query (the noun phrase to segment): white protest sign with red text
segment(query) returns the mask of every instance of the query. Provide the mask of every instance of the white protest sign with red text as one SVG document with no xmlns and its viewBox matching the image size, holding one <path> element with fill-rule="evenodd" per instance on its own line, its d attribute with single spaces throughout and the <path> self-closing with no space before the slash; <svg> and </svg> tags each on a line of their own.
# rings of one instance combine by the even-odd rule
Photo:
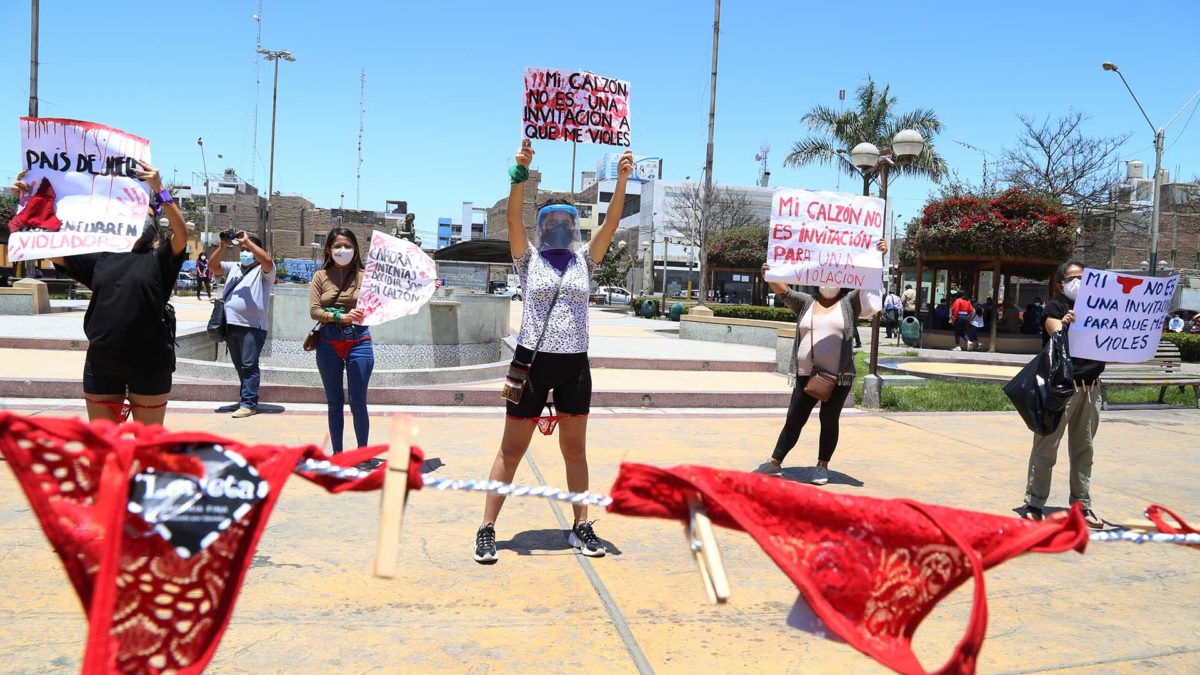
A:
<svg viewBox="0 0 1200 675">
<path fill-rule="evenodd" d="M 432 259 L 413 243 L 378 231 L 373 231 L 363 281 L 363 288 L 356 306 L 365 313 L 360 325 L 371 326 L 417 313 L 431 298 L 435 290 L 436 265 Z"/>
<path fill-rule="evenodd" d="M 825 285 L 873 290 L 881 290 L 883 259 L 877 246 L 883 234 L 885 204 L 883 199 L 834 192 L 779 188 L 773 193 L 767 259 L 769 269 L 766 280 L 790 284 L 817 286 Z"/>
<path fill-rule="evenodd" d="M 1071 357 L 1114 363 L 1140 363 L 1154 359 L 1179 281 L 1178 275 L 1170 277 L 1138 276 L 1085 268 L 1074 308 L 1075 319 L 1068 332 Z"/>
<path fill-rule="evenodd" d="M 629 97 L 630 82 L 609 78 L 589 72 L 526 67 L 524 75 L 525 89 L 522 124 L 524 138 L 539 140 L 559 140 L 578 143 L 630 146 Z"/>
<path fill-rule="evenodd" d="M 21 118 L 22 170 L 28 171 L 22 181 L 32 185 L 32 194 L 22 205 L 10 224 L 8 255 L 11 260 L 18 261 L 96 252 L 130 251 L 142 232 L 150 199 L 145 185 L 132 176 L 138 162 L 150 162 L 149 141 L 106 126 L 75 120 L 43 118 Z"/>
</svg>

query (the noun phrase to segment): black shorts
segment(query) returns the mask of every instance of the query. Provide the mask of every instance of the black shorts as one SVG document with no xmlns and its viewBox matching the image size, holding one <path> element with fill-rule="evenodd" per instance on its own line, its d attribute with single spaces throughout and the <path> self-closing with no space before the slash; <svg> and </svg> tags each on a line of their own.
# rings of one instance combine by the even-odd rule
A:
<svg viewBox="0 0 1200 675">
<path fill-rule="evenodd" d="M 557 412 L 570 415 L 587 415 L 590 410 L 591 388 L 590 363 L 586 352 L 566 354 L 539 352 L 534 360 L 520 403 L 507 402 L 507 415 L 514 418 L 531 419 L 541 416 L 551 391 L 553 391 L 553 404 Z M 518 345 L 515 355 L 518 361 L 527 363 L 532 353 L 529 349 Z"/>
<path fill-rule="evenodd" d="M 89 356 L 84 362 L 83 387 L 85 393 L 97 395 L 117 395 L 124 396 L 128 394 L 146 396 L 169 394 L 172 388 L 172 378 L 173 370 L 169 365 L 155 366 L 148 366 L 141 364 L 125 364 L 108 359 L 94 359 Z"/>
</svg>

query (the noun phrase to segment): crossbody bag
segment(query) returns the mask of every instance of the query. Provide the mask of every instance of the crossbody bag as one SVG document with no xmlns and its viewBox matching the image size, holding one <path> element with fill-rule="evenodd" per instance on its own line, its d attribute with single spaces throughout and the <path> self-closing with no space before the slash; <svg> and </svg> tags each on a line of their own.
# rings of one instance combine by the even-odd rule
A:
<svg viewBox="0 0 1200 675">
<path fill-rule="evenodd" d="M 213 300 L 214 307 L 207 325 L 206 331 L 210 338 L 218 342 L 225 341 L 228 328 L 224 307 L 228 298 L 242 281 L 248 276 L 249 270 L 244 270 L 242 274 L 233 285 L 223 289 L 221 300 Z"/>
<path fill-rule="evenodd" d="M 823 370 L 817 367 L 814 360 L 815 346 L 815 309 L 816 299 L 814 298 L 808 308 L 810 315 L 810 336 L 810 360 L 813 364 L 810 375 L 803 390 L 805 394 L 820 402 L 828 401 L 840 380 L 840 375 Z M 796 352 L 798 347 L 799 335 L 797 333 L 797 347 L 793 349 L 793 355 L 789 377 L 793 382 L 796 375 Z M 842 311 L 840 304 L 835 311 Z"/>
<path fill-rule="evenodd" d="M 534 361 L 547 331 L 553 310 L 556 304 L 566 277 L 570 270 L 568 266 L 560 278 L 548 310 L 545 322 L 528 363 L 523 363 L 517 359 L 515 354 L 510 366 L 501 392 L 502 398 L 514 404 L 518 404 L 529 380 L 529 375 Z"/>
</svg>

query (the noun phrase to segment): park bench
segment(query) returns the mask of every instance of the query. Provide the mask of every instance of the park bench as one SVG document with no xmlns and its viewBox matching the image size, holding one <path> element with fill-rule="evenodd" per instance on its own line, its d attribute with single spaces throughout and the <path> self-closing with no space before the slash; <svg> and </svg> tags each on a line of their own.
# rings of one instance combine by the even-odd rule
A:
<svg viewBox="0 0 1200 675">
<path fill-rule="evenodd" d="M 1108 364 L 1101 378 L 1102 409 L 1107 410 L 1109 405 L 1107 391 L 1111 387 L 1129 387 L 1156 386 L 1160 388 L 1158 403 L 1163 403 L 1167 389 L 1172 386 L 1178 386 L 1182 392 L 1185 386 L 1191 386 L 1197 398 L 1197 407 L 1200 407 L 1200 375 L 1192 375 L 1183 372 L 1181 355 L 1178 346 L 1171 342 L 1162 339 L 1153 360 L 1135 364 Z"/>
<path fill-rule="evenodd" d="M 48 293 L 52 295 L 61 295 L 70 298 L 74 295 L 74 290 L 76 283 L 73 279 L 68 279 L 43 278 L 41 281 L 46 284 Z"/>
</svg>

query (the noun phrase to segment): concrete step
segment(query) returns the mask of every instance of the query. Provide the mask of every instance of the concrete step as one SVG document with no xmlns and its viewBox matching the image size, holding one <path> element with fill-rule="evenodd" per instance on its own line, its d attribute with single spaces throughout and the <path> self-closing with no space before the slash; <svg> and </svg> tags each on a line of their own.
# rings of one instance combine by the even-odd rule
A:
<svg viewBox="0 0 1200 675">
<path fill-rule="evenodd" d="M 671 390 L 669 381 L 650 379 L 645 386 L 593 390 L 592 405 L 596 407 L 713 408 L 786 408 L 790 400 L 790 390 L 744 390 L 722 389 L 702 391 Z M 460 386 L 378 388 L 370 389 L 368 403 L 381 405 L 462 407 L 495 406 L 503 403 L 500 397 L 501 381 Z M 0 379 L 0 398 L 83 398 L 82 386 L 80 380 L 36 380 Z M 171 396 L 173 400 L 194 401 L 237 401 L 239 389 L 237 383 L 212 382 L 176 379 Z M 323 388 L 314 387 L 264 384 L 260 390 L 260 399 L 266 403 L 324 403 L 326 399 Z"/>
</svg>

